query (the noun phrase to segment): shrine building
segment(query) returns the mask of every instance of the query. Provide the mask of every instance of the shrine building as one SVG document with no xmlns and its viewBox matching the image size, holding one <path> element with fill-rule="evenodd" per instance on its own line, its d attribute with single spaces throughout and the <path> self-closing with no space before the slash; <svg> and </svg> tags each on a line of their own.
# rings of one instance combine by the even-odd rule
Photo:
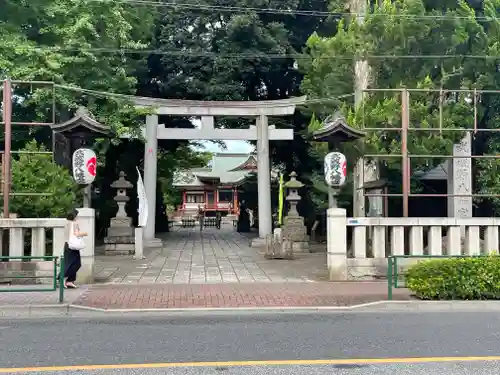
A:
<svg viewBox="0 0 500 375">
<path fill-rule="evenodd" d="M 223 214 L 232 215 L 238 215 L 238 189 L 246 180 L 251 174 L 257 172 L 257 161 L 255 155 L 250 154 L 230 153 L 215 153 L 206 168 L 194 168 L 189 170 L 179 171 L 174 175 L 174 179 L 173 186 L 182 192 L 182 204 L 178 209 L 178 213 L 182 216 L 196 214 L 199 206 L 203 207 L 208 215 L 213 214 L 218 211 Z"/>
</svg>

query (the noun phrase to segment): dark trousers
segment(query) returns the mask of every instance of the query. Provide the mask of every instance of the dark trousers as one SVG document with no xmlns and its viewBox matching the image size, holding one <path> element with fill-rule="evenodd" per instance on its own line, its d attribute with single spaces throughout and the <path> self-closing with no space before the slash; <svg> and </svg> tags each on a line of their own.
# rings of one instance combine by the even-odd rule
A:
<svg viewBox="0 0 500 375">
<path fill-rule="evenodd" d="M 70 250 L 68 245 L 69 244 L 65 243 L 64 250 L 64 276 L 67 280 L 67 282 L 72 282 L 76 281 L 76 276 L 78 271 L 81 267 L 81 258 L 80 251 L 76 250 Z"/>
</svg>

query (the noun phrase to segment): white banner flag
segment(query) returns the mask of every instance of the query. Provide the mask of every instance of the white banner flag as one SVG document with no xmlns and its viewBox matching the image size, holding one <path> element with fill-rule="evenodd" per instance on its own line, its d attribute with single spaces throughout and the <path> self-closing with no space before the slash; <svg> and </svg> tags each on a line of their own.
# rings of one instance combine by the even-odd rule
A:
<svg viewBox="0 0 500 375">
<path fill-rule="evenodd" d="M 138 227 L 145 227 L 147 222 L 148 214 L 148 207 L 146 194 L 144 185 L 139 169 L 136 167 L 138 173 L 137 190 L 138 200 L 139 204 L 138 213 Z"/>
</svg>

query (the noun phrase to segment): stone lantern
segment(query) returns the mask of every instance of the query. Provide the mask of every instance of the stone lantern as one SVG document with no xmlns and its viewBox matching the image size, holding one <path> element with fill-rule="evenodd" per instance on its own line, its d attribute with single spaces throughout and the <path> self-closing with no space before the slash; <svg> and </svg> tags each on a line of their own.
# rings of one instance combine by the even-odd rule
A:
<svg viewBox="0 0 500 375">
<path fill-rule="evenodd" d="M 297 174 L 293 171 L 290 175 L 290 180 L 284 184 L 284 187 L 288 193 L 285 199 L 289 202 L 289 209 L 287 214 L 284 218 L 281 233 L 284 244 L 284 246 L 287 240 L 292 242 L 291 246 L 293 246 L 293 251 L 303 251 L 309 249 L 309 238 L 307 234 L 307 229 L 304 223 L 304 218 L 300 216 L 297 210 L 297 206 L 301 198 L 298 192 L 304 185 L 304 184 L 297 180 Z"/>
<path fill-rule="evenodd" d="M 135 244 L 134 229 L 132 226 L 132 218 L 128 217 L 125 210 L 125 205 L 130 199 L 127 195 L 127 189 L 132 189 L 134 185 L 125 179 L 126 175 L 122 170 L 119 174 L 119 178 L 110 185 L 113 188 L 118 190 L 114 199 L 118 206 L 117 214 L 111 220 L 107 235 L 105 239 L 105 253 L 111 255 L 115 254 L 120 255 L 127 254 L 133 254 L 135 250 Z"/>
<path fill-rule="evenodd" d="M 288 194 L 285 199 L 289 202 L 290 208 L 287 216 L 298 216 L 297 206 L 301 198 L 297 191 L 305 185 L 296 179 L 297 175 L 295 171 L 290 174 L 290 180 L 284 184 L 284 188 L 288 190 Z"/>
</svg>

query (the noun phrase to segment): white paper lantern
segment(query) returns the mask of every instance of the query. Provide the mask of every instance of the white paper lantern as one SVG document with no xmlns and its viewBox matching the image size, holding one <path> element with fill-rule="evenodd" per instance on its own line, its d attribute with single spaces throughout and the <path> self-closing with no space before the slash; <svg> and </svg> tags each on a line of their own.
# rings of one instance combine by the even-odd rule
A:
<svg viewBox="0 0 500 375">
<path fill-rule="evenodd" d="M 74 152 L 72 157 L 73 177 L 76 183 L 80 185 L 89 185 L 94 181 L 96 176 L 97 160 L 95 152 L 93 150 L 84 148 L 80 148 Z"/>
<path fill-rule="evenodd" d="M 324 169 L 325 181 L 328 186 L 335 187 L 339 187 L 344 185 L 346 181 L 347 177 L 347 166 L 346 157 L 342 153 L 336 152 L 331 152 L 326 155 L 324 159 Z"/>
</svg>

